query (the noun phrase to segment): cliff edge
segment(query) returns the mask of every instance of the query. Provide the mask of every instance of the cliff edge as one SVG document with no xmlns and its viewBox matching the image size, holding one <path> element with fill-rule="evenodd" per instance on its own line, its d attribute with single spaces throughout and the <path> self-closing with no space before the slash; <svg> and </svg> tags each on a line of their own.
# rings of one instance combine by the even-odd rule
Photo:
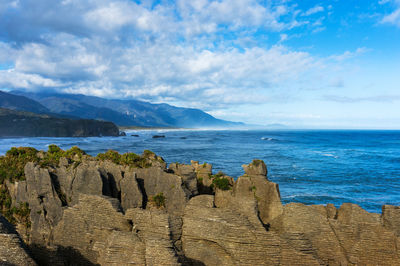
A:
<svg viewBox="0 0 400 266">
<path fill-rule="evenodd" d="M 280 200 L 279 186 L 267 179 L 267 167 L 263 161 L 257 160 L 243 166 L 245 173 L 235 181 L 223 173 L 212 174 L 212 164 L 193 162 L 189 165 L 174 163 L 167 166 L 162 158 L 149 151 L 139 155 L 131 153 L 120 154 L 111 150 L 92 158 L 76 147 L 64 151 L 51 144 L 47 152 L 37 151 L 31 148 L 13 148 L 4 156 L 0 158 L 0 207 L 3 214 L 15 227 L 21 237 L 29 248 L 28 254 L 40 265 L 125 265 L 129 264 L 152 265 L 400 265 L 400 207 L 384 205 L 381 214 L 369 213 L 356 205 L 347 203 L 338 208 L 330 204 L 308 206 L 297 203 L 283 205 Z M 0 243 L 0 257 L 7 260 L 8 256 L 1 256 L 3 250 L 9 250 L 4 241 Z"/>
</svg>

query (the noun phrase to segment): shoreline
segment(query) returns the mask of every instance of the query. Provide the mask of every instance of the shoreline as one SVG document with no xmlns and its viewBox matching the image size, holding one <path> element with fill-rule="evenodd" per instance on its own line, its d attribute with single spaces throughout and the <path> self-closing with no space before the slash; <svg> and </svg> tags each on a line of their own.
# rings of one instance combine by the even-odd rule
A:
<svg viewBox="0 0 400 266">
<path fill-rule="evenodd" d="M 236 181 L 222 173 L 213 173 L 211 164 L 193 161 L 189 164 L 172 163 L 168 166 L 162 158 L 147 149 L 141 155 L 125 154 L 109 151 L 92 158 L 76 147 L 64 151 L 53 144 L 46 153 L 30 148 L 15 148 L 7 152 L 7 158 L 0 158 L 0 165 L 8 178 L 0 182 L 2 197 L 8 199 L 1 206 L 5 217 L 16 225 L 17 232 L 10 230 L 5 233 L 23 241 L 0 242 L 0 250 L 14 250 L 24 241 L 33 257 L 40 265 L 50 265 L 52 260 L 77 264 L 83 261 L 103 265 L 133 262 L 142 266 L 151 260 L 157 265 L 212 265 L 225 262 L 229 265 L 292 265 L 300 262 L 305 265 L 338 264 L 375 264 L 400 265 L 398 242 L 400 238 L 400 206 L 386 205 L 382 206 L 382 214 L 369 213 L 356 204 L 344 203 L 338 208 L 331 204 L 321 205 L 306 205 L 299 203 L 282 204 L 278 184 L 269 181 L 267 167 L 261 159 L 242 166 L 244 173 Z M 0 228 L 12 226 L 0 214 Z M 6 261 L 15 257 L 8 255 Z"/>
</svg>

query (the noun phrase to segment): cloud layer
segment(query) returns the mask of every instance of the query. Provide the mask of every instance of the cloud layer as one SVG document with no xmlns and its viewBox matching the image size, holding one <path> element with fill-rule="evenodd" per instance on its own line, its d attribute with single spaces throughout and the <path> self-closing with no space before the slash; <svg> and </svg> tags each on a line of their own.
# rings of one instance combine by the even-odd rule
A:
<svg viewBox="0 0 400 266">
<path fill-rule="evenodd" d="M 284 44 L 290 39 L 297 36 L 291 32 L 299 28 L 308 34 L 316 34 L 326 29 L 324 24 L 329 12 L 333 12 L 331 6 L 320 4 L 301 9 L 294 1 L 278 0 L 265 1 L 247 0 L 179 0 L 175 1 L 83 0 L 0 0 L 0 89 L 50 90 L 118 98 L 128 97 L 156 102 L 166 102 L 183 106 L 199 107 L 218 115 L 231 105 L 250 104 L 263 104 L 273 100 L 271 95 L 288 94 L 294 90 L 322 87 L 343 87 L 343 81 L 332 73 L 344 61 L 366 52 L 367 48 L 356 48 L 338 55 L 316 56 L 306 49 L 295 49 Z M 397 10 L 383 18 L 381 22 L 399 24 Z"/>
<path fill-rule="evenodd" d="M 0 14 L 3 18 L 0 24 L 1 43 L 0 61 L 14 64 L 11 69 L 0 70 L 0 87 L 34 90 L 54 89 L 71 92 L 117 97 L 133 97 L 155 101 L 165 101 L 207 108 L 211 106 L 244 102 L 259 102 L 266 99 L 257 96 L 267 88 L 279 86 L 282 82 L 295 81 L 305 72 L 321 63 L 308 53 L 292 50 L 279 44 L 259 45 L 259 35 L 267 36 L 268 32 L 280 32 L 307 24 L 309 20 L 299 16 L 300 10 L 284 1 L 273 1 L 264 5 L 252 0 L 209 1 L 205 0 L 166 2 L 143 1 L 139 3 L 120 0 L 107 1 L 103 0 L 90 1 L 70 0 L 58 1 L 42 0 L 30 1 L 26 0 L 8 1 L 2 0 Z M 308 16 L 323 10 L 319 5 L 303 13 Z"/>
</svg>

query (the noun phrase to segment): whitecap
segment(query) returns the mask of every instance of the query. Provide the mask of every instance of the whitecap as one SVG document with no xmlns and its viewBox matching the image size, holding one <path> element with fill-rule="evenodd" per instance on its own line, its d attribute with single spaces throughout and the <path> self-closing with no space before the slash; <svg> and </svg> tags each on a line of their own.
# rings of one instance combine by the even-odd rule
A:
<svg viewBox="0 0 400 266">
<path fill-rule="evenodd" d="M 330 153 L 329 153 L 320 154 L 323 156 L 328 157 L 338 158 L 339 157 L 335 155 Z"/>
<path fill-rule="evenodd" d="M 269 137 L 262 137 L 261 140 L 274 141 L 275 141 L 277 140 Z"/>
</svg>

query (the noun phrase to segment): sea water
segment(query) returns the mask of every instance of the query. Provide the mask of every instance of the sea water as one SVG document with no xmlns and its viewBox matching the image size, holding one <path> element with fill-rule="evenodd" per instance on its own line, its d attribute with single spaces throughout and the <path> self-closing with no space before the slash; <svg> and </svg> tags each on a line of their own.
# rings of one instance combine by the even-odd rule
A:
<svg viewBox="0 0 400 266">
<path fill-rule="evenodd" d="M 242 164 L 248 164 L 254 159 L 263 159 L 267 165 L 269 180 L 279 184 L 283 203 L 296 202 L 307 204 L 321 204 L 332 203 L 338 206 L 345 202 L 355 203 L 372 212 L 380 212 L 383 204 L 400 205 L 400 131 L 323 131 L 319 130 L 295 131 L 251 131 L 211 130 L 150 130 L 146 131 L 128 131 L 126 137 L 55 138 L 0 138 L 0 156 L 12 147 L 29 146 L 46 151 L 49 144 L 55 144 L 66 150 L 72 146 L 78 146 L 89 154 L 94 155 L 112 149 L 122 153 L 127 152 L 142 153 L 146 148 L 153 151 L 164 158 L 167 163 L 175 162 L 188 163 L 192 160 L 211 163 L 215 172 L 221 171 L 235 178 L 243 174 Z M 166 138 L 153 138 L 154 135 L 164 135 Z"/>
</svg>

